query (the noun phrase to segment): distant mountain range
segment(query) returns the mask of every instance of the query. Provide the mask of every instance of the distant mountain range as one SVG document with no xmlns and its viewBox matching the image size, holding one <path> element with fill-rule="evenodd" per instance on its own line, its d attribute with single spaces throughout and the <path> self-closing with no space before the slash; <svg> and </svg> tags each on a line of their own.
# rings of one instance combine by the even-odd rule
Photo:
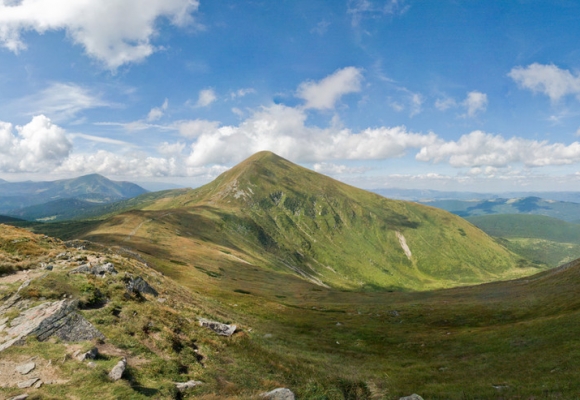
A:
<svg viewBox="0 0 580 400">
<path fill-rule="evenodd" d="M 500 198 L 484 200 L 475 200 L 471 201 L 461 200 L 443 200 L 423 201 L 420 203 L 440 208 L 465 218 L 470 217 L 484 215 L 509 214 L 523 214 L 542 215 L 560 219 L 569 222 L 580 222 L 580 203 L 549 200 L 537 197 L 525 197 L 521 198 Z"/>
<path fill-rule="evenodd" d="M 536 197 L 549 200 L 580 203 L 580 192 L 564 191 L 566 192 L 515 192 L 493 193 L 464 192 L 452 191 L 442 191 L 423 189 L 413 189 L 383 188 L 381 189 L 370 189 L 374 192 L 389 198 L 427 203 L 439 200 L 463 200 L 468 201 L 523 198 L 530 197 Z"/>
<path fill-rule="evenodd" d="M 80 212 L 100 205 L 107 204 L 144 194 L 148 191 L 133 183 L 112 181 L 98 174 L 93 174 L 71 179 L 43 182 L 8 182 L 0 179 L 0 214 L 24 219 L 43 220 L 68 219 Z"/>
</svg>

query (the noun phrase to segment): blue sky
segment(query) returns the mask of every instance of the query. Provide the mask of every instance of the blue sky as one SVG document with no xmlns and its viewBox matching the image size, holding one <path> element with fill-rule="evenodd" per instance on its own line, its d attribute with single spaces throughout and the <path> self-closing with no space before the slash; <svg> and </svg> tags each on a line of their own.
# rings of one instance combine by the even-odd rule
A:
<svg viewBox="0 0 580 400">
<path fill-rule="evenodd" d="M 204 183 L 259 150 L 269 150 L 309 168 L 364 188 L 396 187 L 480 191 L 549 190 L 576 190 L 580 189 L 580 3 L 574 1 L 486 1 L 338 0 L 334 1 L 124 0 L 0 0 L 0 178 L 13 181 L 66 178 L 96 172 L 113 179 L 170 182 L 194 187 Z"/>
</svg>

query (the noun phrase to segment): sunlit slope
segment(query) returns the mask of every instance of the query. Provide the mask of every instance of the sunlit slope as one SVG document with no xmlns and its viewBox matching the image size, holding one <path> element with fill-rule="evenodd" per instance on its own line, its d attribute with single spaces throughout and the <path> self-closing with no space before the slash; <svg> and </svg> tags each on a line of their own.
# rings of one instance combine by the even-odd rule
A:
<svg viewBox="0 0 580 400">
<path fill-rule="evenodd" d="M 120 241 L 153 255 L 165 253 L 172 259 L 188 254 L 188 263 L 205 264 L 212 269 L 235 256 L 257 266 L 294 273 L 319 284 L 353 289 L 394 288 L 425 289 L 477 283 L 526 275 L 535 271 L 480 230 L 462 219 L 447 212 L 414 203 L 392 200 L 358 189 L 296 165 L 269 152 L 260 152 L 218 177 L 215 181 L 196 190 L 182 191 L 179 196 L 169 195 L 144 204 L 141 210 L 117 215 L 86 235 L 89 239 L 109 242 Z"/>
</svg>

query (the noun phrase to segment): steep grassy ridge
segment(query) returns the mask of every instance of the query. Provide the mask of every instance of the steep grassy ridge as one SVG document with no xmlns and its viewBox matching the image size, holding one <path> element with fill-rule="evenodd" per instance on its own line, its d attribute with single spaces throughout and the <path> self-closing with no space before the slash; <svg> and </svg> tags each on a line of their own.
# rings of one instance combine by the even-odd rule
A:
<svg viewBox="0 0 580 400">
<path fill-rule="evenodd" d="M 168 191 L 162 196 L 145 195 L 148 200 L 143 202 L 138 198 L 132 200 L 140 209 L 112 217 L 85 235 L 87 239 L 110 243 L 122 243 L 150 254 L 186 255 L 189 264 L 205 264 L 204 268 L 216 268 L 231 259 L 222 255 L 230 253 L 257 266 L 293 273 L 318 284 L 353 289 L 425 289 L 477 283 L 526 275 L 536 271 L 481 231 L 462 219 L 443 211 L 414 203 L 391 200 L 344 184 L 296 165 L 269 152 L 261 152 L 223 174 L 211 183 L 196 190 Z"/>
</svg>

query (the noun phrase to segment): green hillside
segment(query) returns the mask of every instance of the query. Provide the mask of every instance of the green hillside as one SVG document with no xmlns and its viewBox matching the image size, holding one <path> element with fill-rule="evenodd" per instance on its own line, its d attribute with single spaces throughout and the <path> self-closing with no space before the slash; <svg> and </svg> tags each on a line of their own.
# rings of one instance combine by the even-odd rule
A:
<svg viewBox="0 0 580 400">
<path fill-rule="evenodd" d="M 512 251 L 527 259 L 553 267 L 572 261 L 580 256 L 580 225 L 563 221 L 559 219 L 536 215 L 511 215 L 496 215 L 473 217 L 468 218 L 469 221 L 490 235 L 499 238 L 504 245 Z"/>
<path fill-rule="evenodd" d="M 1 375 L 0 398 L 10 398 L 24 393 L 33 399 L 211 399 L 258 399 L 260 394 L 278 387 L 290 388 L 298 399 L 328 399 L 395 400 L 416 392 L 426 399 L 577 399 L 580 392 L 580 345 L 576 329 L 580 320 L 580 262 L 574 263 L 519 280 L 427 292 L 356 292 L 324 288 L 297 277 L 262 269 L 222 252 L 231 262 L 230 268 L 208 270 L 195 262 L 195 269 L 175 257 L 187 257 L 186 251 L 139 256 L 125 250 L 133 242 L 120 239 L 117 246 L 98 246 L 85 242 L 65 244 L 44 236 L 0 225 L 0 261 L 4 271 L 0 281 L 0 306 L 6 306 L 26 278 L 32 281 L 19 292 L 22 309 L 0 310 L 8 326 L 28 307 L 67 299 L 79 304 L 78 313 L 103 334 L 105 339 L 74 342 L 50 339 L 42 342 L 32 337 L 0 353 L 3 367 L 11 369 L 31 360 L 37 365 L 31 376 L 40 376 L 45 383 L 39 388 L 19 389 L 15 383 L 28 378 L 9 373 Z M 82 259 L 97 263 L 112 262 L 119 273 L 102 277 L 71 273 Z M 235 335 L 223 338 L 198 325 L 201 317 L 238 325 Z M 127 280 L 140 275 L 160 293 L 158 297 L 127 293 Z M 106 375 L 123 356 L 128 361 L 127 369 L 121 380 L 114 382 Z M 97 360 L 80 362 L 76 355 L 96 346 L 99 350 Z M 203 382 L 187 392 L 177 392 L 174 383 L 192 380 Z M 41 267 L 44 262 L 55 266 L 51 272 Z M 4 275 L 8 268 L 27 271 Z"/>
<path fill-rule="evenodd" d="M 112 217 L 84 234 L 84 238 L 105 243 L 123 242 L 128 246 L 149 254 L 174 254 L 172 258 L 210 270 L 226 265 L 235 257 L 260 267 L 297 275 L 317 284 L 350 289 L 425 289 L 470 284 L 522 276 L 537 271 L 478 229 L 458 217 L 437 209 L 408 202 L 391 200 L 347 185 L 293 164 L 269 152 L 261 152 L 223 174 L 211 183 L 196 190 L 169 191 L 162 194 L 150 194 L 131 200 L 136 209 Z"/>
</svg>

